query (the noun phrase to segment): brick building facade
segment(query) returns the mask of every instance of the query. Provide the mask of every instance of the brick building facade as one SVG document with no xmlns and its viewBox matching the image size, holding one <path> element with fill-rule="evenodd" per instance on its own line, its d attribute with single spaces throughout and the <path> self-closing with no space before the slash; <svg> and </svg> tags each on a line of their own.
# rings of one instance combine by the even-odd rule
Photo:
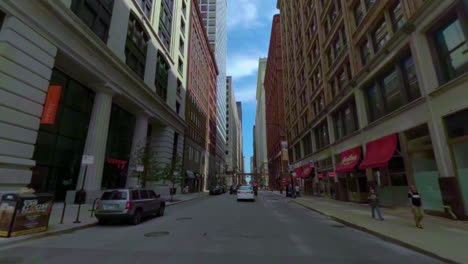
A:
<svg viewBox="0 0 468 264">
<path fill-rule="evenodd" d="M 213 176 L 208 170 L 209 164 L 216 152 L 216 80 L 218 71 L 214 55 L 211 49 L 198 6 L 197 1 L 193 0 L 191 4 L 189 47 L 187 91 L 187 97 L 186 118 L 188 123 L 187 140 L 185 145 L 184 168 L 188 176 L 191 177 L 191 172 L 201 175 L 204 179 L 204 183 L 205 189 L 210 181 L 209 177 Z"/>
</svg>

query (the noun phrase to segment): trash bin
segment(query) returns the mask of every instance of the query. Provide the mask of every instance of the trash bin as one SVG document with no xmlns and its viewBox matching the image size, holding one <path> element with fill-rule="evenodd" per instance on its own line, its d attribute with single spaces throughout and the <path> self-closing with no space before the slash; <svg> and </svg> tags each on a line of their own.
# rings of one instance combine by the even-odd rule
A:
<svg viewBox="0 0 468 264">
<path fill-rule="evenodd" d="M 46 193 L 28 194 L 22 194 L 12 193 L 3 195 L 0 204 L 0 237 L 13 237 L 28 234 L 46 231 L 48 227 L 49 220 L 52 209 L 54 196 L 51 194 Z"/>
</svg>

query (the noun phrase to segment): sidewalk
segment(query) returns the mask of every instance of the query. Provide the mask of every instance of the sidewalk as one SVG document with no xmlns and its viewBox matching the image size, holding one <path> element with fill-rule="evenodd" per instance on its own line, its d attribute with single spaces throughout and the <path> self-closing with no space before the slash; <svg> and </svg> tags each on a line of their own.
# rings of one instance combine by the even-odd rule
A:
<svg viewBox="0 0 468 264">
<path fill-rule="evenodd" d="M 372 219 L 370 209 L 368 205 L 339 201 L 311 196 L 305 196 L 294 199 L 296 203 L 327 216 L 347 225 L 373 234 L 382 238 L 448 262 L 457 263 L 468 263 L 468 222 L 456 221 L 440 217 L 425 215 L 422 224 L 425 229 L 422 230 L 415 227 L 410 209 L 405 207 L 393 209 L 381 208 L 381 211 L 385 220 L 381 221 Z M 278 195 L 282 195 L 278 192 L 274 193 Z"/>
<path fill-rule="evenodd" d="M 77 213 L 78 205 L 73 205 L 67 204 L 63 222 L 63 224 L 60 223 L 64 203 L 54 203 L 51 215 L 49 221 L 49 226 L 47 231 L 33 234 L 7 238 L 0 238 L 0 247 L 20 242 L 27 240 L 67 233 L 86 228 L 91 227 L 97 224 L 97 220 L 95 217 L 91 217 L 91 212 L 92 204 L 81 205 L 80 218 L 81 223 L 72 223 L 75 221 Z M 174 202 L 169 202 L 171 196 L 164 196 L 163 198 L 167 200 L 166 205 L 170 206 L 192 200 L 199 198 L 208 196 L 208 193 L 198 192 L 200 193 L 182 194 L 178 194 L 174 196 Z"/>
</svg>

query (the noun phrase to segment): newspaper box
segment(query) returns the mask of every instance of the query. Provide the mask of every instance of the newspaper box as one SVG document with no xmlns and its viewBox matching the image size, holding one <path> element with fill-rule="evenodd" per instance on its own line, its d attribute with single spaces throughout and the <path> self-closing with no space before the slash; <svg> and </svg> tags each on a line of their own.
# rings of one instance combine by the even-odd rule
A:
<svg viewBox="0 0 468 264">
<path fill-rule="evenodd" d="M 53 195 L 45 193 L 29 194 L 19 194 L 13 193 L 11 194 L 4 194 L 0 202 L 0 237 L 12 237 L 45 231 L 47 230 L 50 216 L 53 204 Z"/>
</svg>

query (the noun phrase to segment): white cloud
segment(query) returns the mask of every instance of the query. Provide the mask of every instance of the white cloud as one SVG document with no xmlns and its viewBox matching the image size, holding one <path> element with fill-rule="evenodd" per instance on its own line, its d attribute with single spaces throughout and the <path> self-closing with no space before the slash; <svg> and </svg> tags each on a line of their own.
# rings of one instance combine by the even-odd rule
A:
<svg viewBox="0 0 468 264">
<path fill-rule="evenodd" d="M 227 16 L 228 29 L 231 29 L 239 27 L 244 28 L 251 28 L 256 26 L 261 25 L 258 10 L 259 1 L 255 0 L 233 0 L 228 3 L 228 18 Z"/>
<path fill-rule="evenodd" d="M 256 56 L 242 55 L 235 55 L 228 57 L 227 66 L 227 75 L 231 76 L 235 79 L 250 76 L 254 74 L 258 71 L 258 57 Z"/>
<path fill-rule="evenodd" d="M 242 101 L 243 103 L 252 102 L 256 102 L 256 88 L 252 87 L 253 88 L 235 89 L 235 95 L 236 101 Z"/>
</svg>

